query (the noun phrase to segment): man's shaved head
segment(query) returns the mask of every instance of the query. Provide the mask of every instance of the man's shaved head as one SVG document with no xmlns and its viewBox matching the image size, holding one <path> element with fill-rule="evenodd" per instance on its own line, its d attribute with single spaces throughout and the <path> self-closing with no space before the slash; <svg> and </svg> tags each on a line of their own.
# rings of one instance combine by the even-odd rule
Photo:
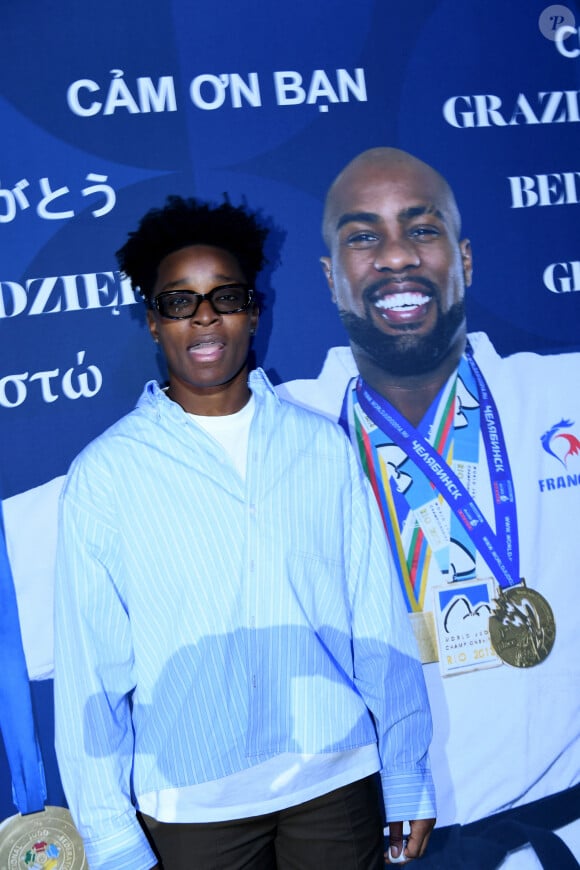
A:
<svg viewBox="0 0 580 870">
<path fill-rule="evenodd" d="M 453 192 L 444 177 L 429 165 L 403 150 L 387 147 L 377 147 L 360 153 L 340 172 L 329 189 L 325 201 L 322 228 L 322 234 L 325 242 L 330 250 L 334 232 L 341 213 L 351 200 L 352 191 L 366 176 L 383 174 L 395 177 L 399 174 L 403 176 L 412 172 L 423 179 L 426 193 L 431 192 L 437 193 L 437 199 L 444 203 L 449 223 L 458 240 L 461 232 L 461 219 Z"/>
</svg>

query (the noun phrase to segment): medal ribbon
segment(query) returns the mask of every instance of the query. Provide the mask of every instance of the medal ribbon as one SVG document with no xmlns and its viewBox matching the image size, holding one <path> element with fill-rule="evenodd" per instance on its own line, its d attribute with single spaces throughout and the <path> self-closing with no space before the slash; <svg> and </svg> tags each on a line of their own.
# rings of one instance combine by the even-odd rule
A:
<svg viewBox="0 0 580 870">
<path fill-rule="evenodd" d="M 46 797 L 44 770 L 34 724 L 28 676 L 21 635 L 15 590 L 7 551 L 2 511 L 0 505 L 0 658 L 2 662 L 2 672 L 0 680 L 0 724 L 12 779 L 13 800 L 19 812 L 23 815 L 43 810 Z"/>
<path fill-rule="evenodd" d="M 502 588 L 519 584 L 519 554 L 517 538 L 517 521 L 514 492 L 507 452 L 496 406 L 485 381 L 468 346 L 467 360 L 477 386 L 480 400 L 480 421 L 492 485 L 497 534 L 493 531 L 472 497 L 453 470 L 422 434 L 408 423 L 402 415 L 359 378 L 356 385 L 357 396 L 363 410 L 376 426 L 383 431 L 406 453 L 409 458 L 445 498 L 469 538 L 482 555 Z M 408 578 L 403 578 L 406 586 Z"/>
<path fill-rule="evenodd" d="M 468 343 L 466 351 L 467 358 L 477 384 L 480 401 L 480 416 L 484 435 L 483 439 L 492 483 L 496 520 L 496 528 L 503 528 L 505 539 L 504 554 L 512 565 L 517 581 L 508 585 L 519 585 L 520 558 L 519 553 L 519 540 L 517 530 L 517 518 L 514 488 L 504 436 L 495 402 L 487 384 L 474 358 L 472 348 Z"/>
<path fill-rule="evenodd" d="M 391 446 L 385 443 L 385 435 L 382 430 L 374 427 L 370 428 L 354 392 L 353 397 L 353 423 L 363 466 L 371 483 L 380 508 L 387 535 L 396 554 L 400 580 L 404 590 L 409 608 L 413 612 L 422 612 L 431 558 L 433 552 L 442 569 L 446 572 L 445 555 L 449 549 L 447 537 L 440 536 L 439 542 L 428 541 L 421 523 L 414 523 L 409 530 L 410 539 L 405 546 L 399 530 L 409 509 L 407 485 L 412 480 L 407 473 L 407 456 L 401 464 L 406 468 L 401 472 L 391 456 L 384 453 Z M 454 406 L 454 390 L 445 388 L 440 402 L 435 403 L 436 413 L 429 416 L 424 425 L 435 432 L 433 442 L 438 452 L 449 457 L 452 445 Z M 411 490 L 417 496 L 410 508 L 426 507 L 429 514 L 440 518 L 441 510 L 438 496 L 434 494 L 433 487 L 421 477 L 425 484 L 421 493 L 417 493 L 417 487 L 412 485 Z M 395 477 L 395 486 L 392 486 L 391 476 Z"/>
</svg>

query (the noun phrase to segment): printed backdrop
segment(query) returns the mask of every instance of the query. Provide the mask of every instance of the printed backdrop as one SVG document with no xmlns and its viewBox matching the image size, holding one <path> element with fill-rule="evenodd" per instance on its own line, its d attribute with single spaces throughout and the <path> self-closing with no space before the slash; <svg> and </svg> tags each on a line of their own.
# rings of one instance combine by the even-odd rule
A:
<svg viewBox="0 0 580 870">
<path fill-rule="evenodd" d="M 580 348 L 580 265 L 578 206 L 580 202 L 580 10 L 575 2 L 551 5 L 535 0 L 452 2 L 448 0 L 314 0 L 266 5 L 260 0 L 224 0 L 218 5 L 186 0 L 87 0 L 76 5 L 62 0 L 4 0 L 0 12 L 0 330 L 1 485 L 5 520 L 36 717 L 46 766 L 51 804 L 63 802 L 52 746 L 52 604 L 50 594 L 56 495 L 70 461 L 86 443 L 133 406 L 146 378 L 164 377 L 139 304 L 117 270 L 114 254 L 144 212 L 174 192 L 214 200 L 248 201 L 273 227 L 269 251 L 273 263 L 259 288 L 266 298 L 255 354 L 275 382 L 318 374 L 328 347 L 346 342 L 317 260 L 324 251 L 319 230 L 324 194 L 335 174 L 359 151 L 382 144 L 403 147 L 437 167 L 454 187 L 474 250 L 475 280 L 468 298 L 469 327 L 488 331 L 502 354 L 525 349 L 546 353 Z M 0 819 L 14 813 L 6 759 L 0 756 Z M 137 517 L 145 529 L 150 521 L 162 528 L 162 518 Z"/>
</svg>

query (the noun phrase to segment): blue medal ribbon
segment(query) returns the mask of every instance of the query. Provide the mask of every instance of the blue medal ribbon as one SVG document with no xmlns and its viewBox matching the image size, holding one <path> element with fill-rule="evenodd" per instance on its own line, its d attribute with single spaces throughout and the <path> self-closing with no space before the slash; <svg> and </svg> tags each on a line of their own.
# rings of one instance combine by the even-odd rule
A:
<svg viewBox="0 0 580 870">
<path fill-rule="evenodd" d="M 480 424 L 491 478 L 497 534 L 492 529 L 474 500 L 453 470 L 416 428 L 359 377 L 356 386 L 357 396 L 362 408 L 369 418 L 406 452 L 409 458 L 432 483 L 445 499 L 479 552 L 485 559 L 502 589 L 520 584 L 517 520 L 514 490 L 506 447 L 497 409 L 485 380 L 473 357 L 472 350 L 468 345 L 466 357 L 477 387 L 480 403 Z"/>
<path fill-rule="evenodd" d="M 480 401 L 480 413 L 484 444 L 491 477 L 496 518 L 496 528 L 502 527 L 505 535 L 505 551 L 508 561 L 512 563 L 515 572 L 519 577 L 519 541 L 517 531 L 517 515 L 515 507 L 515 494 L 506 446 L 496 404 L 485 380 L 474 358 L 470 345 L 467 346 L 466 355 L 477 384 Z"/>
<path fill-rule="evenodd" d="M 43 765 L 34 723 L 28 676 L 21 635 L 15 590 L 7 550 L 2 510 L 0 505 L 0 658 L 2 662 L 2 671 L 0 679 L 0 728 L 2 732 L 12 779 L 13 799 L 16 807 L 22 815 L 43 811 L 46 797 L 46 789 Z"/>
</svg>

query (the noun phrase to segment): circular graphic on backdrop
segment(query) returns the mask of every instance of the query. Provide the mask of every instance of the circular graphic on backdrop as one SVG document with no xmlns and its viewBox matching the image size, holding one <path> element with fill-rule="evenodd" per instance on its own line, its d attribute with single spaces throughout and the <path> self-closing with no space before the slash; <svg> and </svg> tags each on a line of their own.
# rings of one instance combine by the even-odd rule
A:
<svg viewBox="0 0 580 870">
<path fill-rule="evenodd" d="M 19 815 L 9 818 L 0 825 L 0 869 L 5 870 L 73 870 L 89 870 L 84 851 L 82 841 L 66 808 L 47 806 L 44 811 L 23 816 Z"/>
<path fill-rule="evenodd" d="M 560 27 L 565 26 L 575 27 L 575 17 L 573 12 L 568 7 L 558 4 L 547 6 L 541 13 L 538 22 L 540 30 L 543 36 L 552 41 L 556 40 L 557 34 Z"/>
</svg>

